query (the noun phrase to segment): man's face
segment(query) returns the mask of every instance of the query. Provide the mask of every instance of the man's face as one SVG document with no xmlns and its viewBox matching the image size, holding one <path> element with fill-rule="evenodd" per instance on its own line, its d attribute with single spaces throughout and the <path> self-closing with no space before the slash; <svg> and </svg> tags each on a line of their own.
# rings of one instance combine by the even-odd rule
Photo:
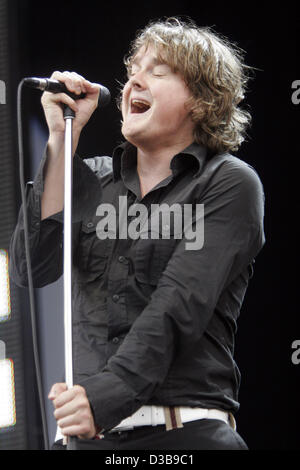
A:
<svg viewBox="0 0 300 470">
<path fill-rule="evenodd" d="M 159 61 L 154 47 L 149 45 L 146 49 L 144 45 L 137 53 L 133 60 L 130 77 L 123 90 L 122 99 L 122 114 L 123 118 L 122 133 L 127 140 L 139 148 L 146 150 L 156 150 L 180 144 L 184 148 L 193 142 L 193 136 L 194 124 L 191 119 L 190 113 L 186 106 L 186 102 L 190 98 L 191 94 L 185 83 L 179 74 L 173 72 L 168 65 Z"/>
</svg>

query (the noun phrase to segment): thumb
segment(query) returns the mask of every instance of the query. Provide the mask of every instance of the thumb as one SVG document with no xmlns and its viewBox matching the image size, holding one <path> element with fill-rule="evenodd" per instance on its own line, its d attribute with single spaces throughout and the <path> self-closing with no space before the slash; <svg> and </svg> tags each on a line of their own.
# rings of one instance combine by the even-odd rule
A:
<svg viewBox="0 0 300 470">
<path fill-rule="evenodd" d="M 67 386 L 66 383 L 57 383 L 52 386 L 48 395 L 48 397 L 50 400 L 54 400 L 59 394 L 67 390 Z"/>
</svg>

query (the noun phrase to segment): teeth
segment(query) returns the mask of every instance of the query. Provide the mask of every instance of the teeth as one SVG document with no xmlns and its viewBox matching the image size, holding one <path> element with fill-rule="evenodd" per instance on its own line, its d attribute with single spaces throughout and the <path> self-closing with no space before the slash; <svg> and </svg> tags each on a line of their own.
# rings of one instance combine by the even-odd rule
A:
<svg viewBox="0 0 300 470">
<path fill-rule="evenodd" d="M 145 105 L 149 107 L 150 107 L 149 103 L 146 102 L 141 100 L 135 99 L 133 99 L 132 102 L 132 104 L 136 104 L 138 105 L 140 104 Z"/>
<path fill-rule="evenodd" d="M 131 102 L 131 113 L 136 114 L 142 114 L 148 111 L 150 108 L 151 107 L 149 103 L 143 100 L 139 99 L 132 99 Z"/>
</svg>

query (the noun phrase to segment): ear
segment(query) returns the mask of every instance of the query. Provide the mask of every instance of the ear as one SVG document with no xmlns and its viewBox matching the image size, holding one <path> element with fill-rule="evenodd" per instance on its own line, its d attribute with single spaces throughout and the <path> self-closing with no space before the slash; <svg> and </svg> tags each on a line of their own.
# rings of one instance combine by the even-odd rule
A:
<svg viewBox="0 0 300 470">
<path fill-rule="evenodd" d="M 193 122 L 197 125 L 200 121 L 204 119 L 206 112 L 207 108 L 205 104 L 200 98 L 197 99 L 192 96 L 186 101 L 185 105 L 186 109 L 190 112 L 192 119 Z"/>
</svg>

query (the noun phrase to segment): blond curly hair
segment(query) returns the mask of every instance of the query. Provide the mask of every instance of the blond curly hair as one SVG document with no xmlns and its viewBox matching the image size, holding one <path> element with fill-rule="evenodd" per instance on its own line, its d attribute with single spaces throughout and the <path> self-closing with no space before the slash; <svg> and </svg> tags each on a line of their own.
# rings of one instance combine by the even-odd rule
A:
<svg viewBox="0 0 300 470">
<path fill-rule="evenodd" d="M 246 130 L 251 121 L 251 116 L 248 111 L 241 109 L 239 105 L 244 98 L 247 83 L 250 76 L 248 72 L 252 69 L 243 63 L 243 51 L 227 39 L 216 33 L 209 27 L 198 27 L 192 20 L 184 21 L 177 18 L 169 18 L 165 20 L 161 20 L 149 23 L 144 29 L 138 32 L 130 47 L 129 53 L 124 59 L 124 63 L 130 76 L 131 64 L 136 54 L 141 47 L 151 45 L 155 47 L 159 58 L 170 66 L 173 71 L 181 75 L 191 92 L 192 96 L 190 104 L 192 118 L 195 124 L 194 137 L 196 141 L 214 152 L 237 150 L 241 144 L 245 140 Z"/>
</svg>

